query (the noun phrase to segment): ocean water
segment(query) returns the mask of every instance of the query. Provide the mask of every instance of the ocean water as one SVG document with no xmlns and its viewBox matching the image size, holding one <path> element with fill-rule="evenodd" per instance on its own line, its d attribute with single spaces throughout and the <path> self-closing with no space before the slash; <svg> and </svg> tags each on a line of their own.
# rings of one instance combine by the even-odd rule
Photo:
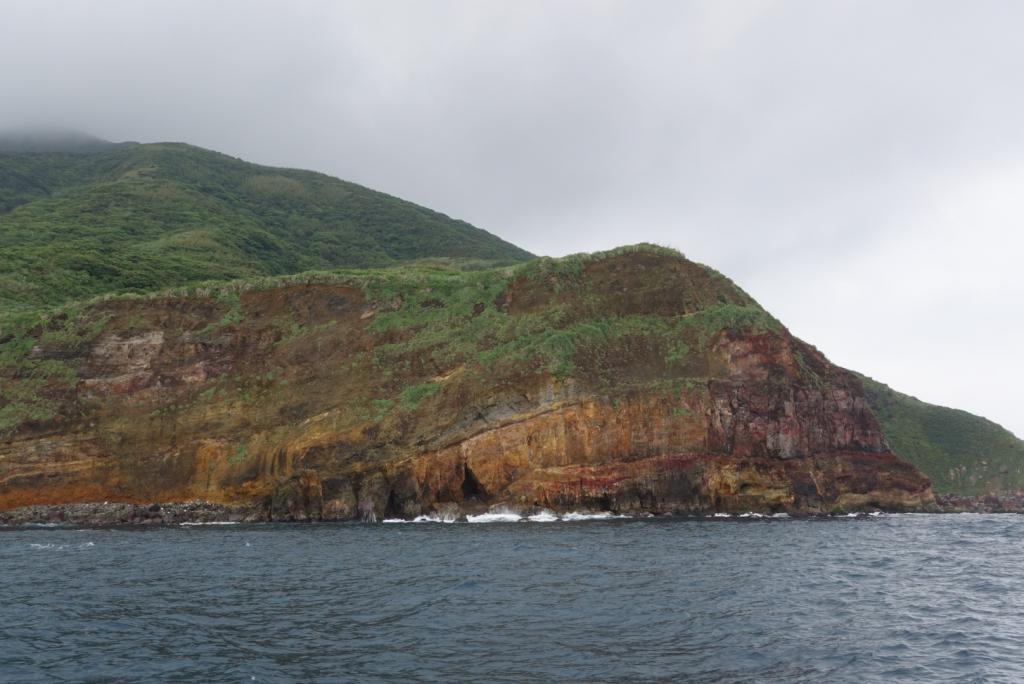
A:
<svg viewBox="0 0 1024 684">
<path fill-rule="evenodd" d="M 142 529 L 0 529 L 0 682 L 247 682 L 502 681 L 879 682 L 1024 682 L 1024 515 L 889 515 L 871 518 L 801 519 L 738 518 L 492 522 L 488 524 L 406 524 L 232 525 Z"/>
</svg>

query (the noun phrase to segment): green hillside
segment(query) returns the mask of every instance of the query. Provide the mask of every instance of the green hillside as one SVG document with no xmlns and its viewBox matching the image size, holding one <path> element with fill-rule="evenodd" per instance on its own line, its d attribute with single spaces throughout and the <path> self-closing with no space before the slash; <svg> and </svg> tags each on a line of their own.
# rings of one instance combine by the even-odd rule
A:
<svg viewBox="0 0 1024 684">
<path fill-rule="evenodd" d="M 315 172 L 265 167 L 185 144 L 111 144 L 84 137 L 65 145 L 0 136 L 0 312 L 40 308 L 110 292 L 140 292 L 210 280 L 223 280 L 346 267 L 379 267 L 427 258 L 470 259 L 502 264 L 527 260 L 531 254 L 472 225 L 382 193 Z"/>
<path fill-rule="evenodd" d="M 990 493 L 1011 493 L 1024 491 L 1024 442 L 996 423 L 964 411 L 929 404 L 893 390 L 884 384 L 862 376 L 869 401 L 894 452 L 919 468 L 931 479 L 935 492 L 974 495 Z"/>
</svg>

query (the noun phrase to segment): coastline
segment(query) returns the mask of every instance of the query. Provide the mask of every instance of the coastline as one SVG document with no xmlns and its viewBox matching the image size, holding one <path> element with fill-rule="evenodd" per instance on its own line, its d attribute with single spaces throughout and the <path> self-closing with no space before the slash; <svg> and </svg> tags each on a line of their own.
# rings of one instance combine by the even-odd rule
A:
<svg viewBox="0 0 1024 684">
<path fill-rule="evenodd" d="M 140 504 L 119 502 L 103 502 L 36 505 L 0 511 L 0 525 L 10 527 L 38 525 L 99 527 L 112 526 L 168 526 L 239 523 L 362 522 L 366 523 L 431 521 L 444 522 L 469 522 L 531 520 L 637 518 L 661 517 L 700 518 L 761 518 L 784 517 L 796 518 L 865 516 L 882 513 L 919 513 L 942 514 L 967 513 L 1024 513 L 1024 496 L 974 496 L 936 495 L 936 507 L 892 510 L 873 508 L 863 510 L 799 511 L 752 510 L 748 511 L 692 510 L 632 510 L 626 511 L 554 510 L 538 507 L 510 507 L 505 504 L 469 506 L 449 505 L 431 513 L 413 518 L 350 518 L 304 517 L 274 518 L 266 505 L 228 505 L 202 501 Z"/>
</svg>

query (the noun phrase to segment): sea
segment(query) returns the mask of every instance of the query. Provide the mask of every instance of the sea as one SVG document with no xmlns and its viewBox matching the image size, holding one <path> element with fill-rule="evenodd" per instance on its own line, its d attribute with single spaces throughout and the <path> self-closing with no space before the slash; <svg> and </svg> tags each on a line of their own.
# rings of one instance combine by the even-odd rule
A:
<svg viewBox="0 0 1024 684">
<path fill-rule="evenodd" d="M 1024 515 L 895 515 L 797 519 L 755 516 L 627 519 L 618 517 L 492 514 L 469 522 L 445 523 L 436 519 L 386 524 L 229 524 L 150 528 L 23 527 L 0 529 L 0 682 L 1024 682 Z"/>
</svg>

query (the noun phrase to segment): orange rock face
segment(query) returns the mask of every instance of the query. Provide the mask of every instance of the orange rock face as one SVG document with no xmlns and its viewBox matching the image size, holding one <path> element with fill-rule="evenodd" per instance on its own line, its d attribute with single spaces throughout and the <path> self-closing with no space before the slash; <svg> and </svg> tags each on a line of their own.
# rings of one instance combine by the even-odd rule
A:
<svg viewBox="0 0 1024 684">
<path fill-rule="evenodd" d="M 545 306 L 572 312 L 557 320 L 568 330 L 577 330 L 586 307 L 603 321 L 640 317 L 623 334 L 575 332 L 571 372 L 556 372 L 527 354 L 485 356 L 485 341 L 474 352 L 444 353 L 426 343 L 435 328 L 417 323 L 401 328 L 379 324 L 386 315 L 433 315 L 447 300 L 415 283 L 397 294 L 349 284 L 288 285 L 242 293 L 233 304 L 202 296 L 101 302 L 89 314 L 105 322 L 96 337 L 68 352 L 37 344 L 32 358 L 58 360 L 76 371 L 74 384 L 41 389 L 58 409 L 50 419 L 24 421 L 0 440 L 0 510 L 29 505 L 94 501 L 165 502 L 197 500 L 253 506 L 270 519 L 338 519 L 412 516 L 456 505 L 468 509 L 496 504 L 685 513 L 724 511 L 820 512 L 871 508 L 913 510 L 933 505 L 928 479 L 890 453 L 857 379 L 784 331 L 740 325 L 696 328 L 687 321 L 713 305 L 750 306 L 750 299 L 728 283 L 714 296 L 704 294 L 722 278 L 688 261 L 644 256 L 600 260 L 572 276 L 576 290 L 552 290 L 548 282 L 512 277 L 497 297 L 472 301 L 445 321 L 470 331 L 470 340 L 535 325 L 534 336 L 547 333 L 535 320 Z M 658 336 L 648 332 L 666 321 L 679 325 Z"/>
</svg>

